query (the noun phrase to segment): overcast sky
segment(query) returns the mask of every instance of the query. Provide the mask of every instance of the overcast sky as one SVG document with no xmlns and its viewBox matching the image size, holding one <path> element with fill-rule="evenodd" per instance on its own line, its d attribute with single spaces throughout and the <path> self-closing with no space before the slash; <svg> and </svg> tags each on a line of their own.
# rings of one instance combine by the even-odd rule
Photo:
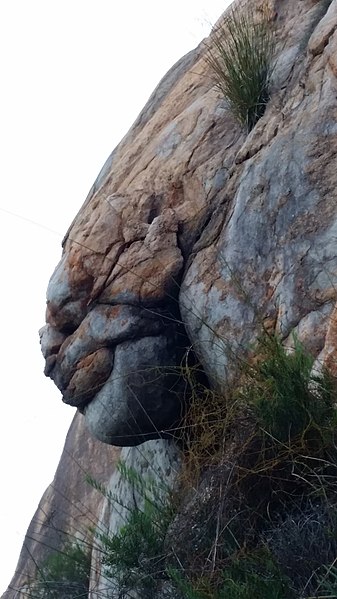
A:
<svg viewBox="0 0 337 599">
<path fill-rule="evenodd" d="M 51 482 L 74 410 L 62 403 L 57 388 L 43 376 L 43 362 L 39 347 L 38 330 L 44 323 L 45 294 L 48 281 L 61 255 L 61 239 L 81 205 L 106 158 L 131 125 L 158 81 L 176 60 L 199 43 L 228 4 L 230 0 L 173 0 L 169 2 L 96 0 L 0 0 L 0 72 L 1 76 L 0 117 L 0 235 L 1 277 L 0 309 L 1 321 L 1 378 L 2 410 L 0 444 L 1 484 L 0 528 L 3 547 L 0 572 L 0 593 L 4 591 L 14 571 L 26 529 L 46 486 Z"/>
</svg>

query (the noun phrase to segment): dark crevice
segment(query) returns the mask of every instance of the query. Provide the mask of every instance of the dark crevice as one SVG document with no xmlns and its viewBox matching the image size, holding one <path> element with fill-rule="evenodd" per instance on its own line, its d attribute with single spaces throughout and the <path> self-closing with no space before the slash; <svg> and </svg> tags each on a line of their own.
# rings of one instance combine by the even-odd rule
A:
<svg viewBox="0 0 337 599">
<path fill-rule="evenodd" d="M 152 208 L 149 213 L 147 221 L 149 225 L 150 224 L 151 224 L 156 217 L 158 216 L 158 212 L 157 208 Z"/>
<path fill-rule="evenodd" d="M 303 53 L 307 48 L 308 42 L 311 36 L 318 25 L 327 12 L 332 1 L 333 0 L 322 0 L 319 2 L 311 20 L 308 24 L 303 33 L 303 37 L 300 43 L 299 49 Z M 320 52 L 322 53 L 330 38 L 330 35 Z"/>
<path fill-rule="evenodd" d="M 148 198 L 149 204 L 149 210 L 147 220 L 147 224 L 151 224 L 156 217 L 160 215 L 160 209 L 163 204 L 163 196 L 162 194 L 156 195 L 157 194 L 153 194 Z"/>
<path fill-rule="evenodd" d="M 77 330 L 78 326 L 76 326 L 71 323 L 66 323 L 64 326 L 58 329 L 60 333 L 61 333 L 67 337 L 68 337 L 74 333 Z"/>
</svg>

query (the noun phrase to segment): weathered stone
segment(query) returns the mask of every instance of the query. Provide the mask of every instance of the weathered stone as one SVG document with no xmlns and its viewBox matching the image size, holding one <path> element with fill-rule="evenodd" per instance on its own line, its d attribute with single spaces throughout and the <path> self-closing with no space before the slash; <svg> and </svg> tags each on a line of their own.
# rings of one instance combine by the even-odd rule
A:
<svg viewBox="0 0 337 599">
<path fill-rule="evenodd" d="M 113 306 L 105 305 L 97 305 L 94 310 L 90 311 L 75 332 L 67 337 L 63 336 L 64 344 L 59 344 L 57 356 L 53 353 L 51 357 L 46 353 L 48 373 L 63 393 L 63 398 L 66 403 L 82 407 L 91 400 L 109 377 L 113 364 L 114 350 L 117 344 L 142 334 L 151 335 L 159 334 L 165 327 L 165 322 L 161 321 L 159 312 L 155 315 L 148 311 L 138 309 L 132 306 L 120 305 Z M 54 336 L 55 329 L 45 327 L 46 331 L 42 330 L 42 339 L 47 348 L 51 330 Z M 52 350 L 48 350 L 50 354 Z"/>
<path fill-rule="evenodd" d="M 122 423 L 130 409 L 130 397 L 123 406 L 124 376 L 117 368 L 113 356 L 121 342 L 130 350 L 135 371 L 142 365 L 131 340 L 160 334 L 162 319 L 158 313 L 159 307 L 171 314 L 172 340 L 176 334 L 173 322 L 177 315 L 177 296 L 183 273 L 184 258 L 194 258 L 182 280 L 180 295 L 181 313 L 192 342 L 213 380 L 225 380 L 233 356 L 250 345 L 263 325 L 287 338 L 294 329 L 302 332 L 301 319 L 306 321 L 306 337 L 310 337 L 310 313 L 319 314 L 322 327 L 327 320 L 330 308 L 321 311 L 321 303 L 331 308 L 335 299 L 336 261 L 334 243 L 335 134 L 336 86 L 333 74 L 336 2 L 289 3 L 269 2 L 269 13 L 276 26 L 277 49 L 272 98 L 263 117 L 246 139 L 235 124 L 222 99 L 213 91 L 204 55 L 211 40 L 187 57 L 185 70 L 180 63 L 163 81 L 132 128 L 109 159 L 64 240 L 64 255 L 49 284 L 47 316 L 49 327 L 43 349 L 47 359 L 46 373 L 58 384 L 66 402 L 81 406 L 98 398 L 94 406 L 85 410 L 92 430 L 99 431 L 100 438 L 116 442 L 118 422 Z M 179 407 L 175 397 L 163 395 L 168 419 L 165 427 L 170 427 Z M 96 409 L 103 396 L 115 425 L 99 426 L 98 419 L 108 420 L 106 408 Z M 59 349 L 50 330 L 67 337 Z M 162 430 L 164 421 L 151 412 L 155 428 Z M 193 245 L 212 213 L 211 221 L 190 255 Z M 144 307 L 153 313 L 153 320 L 144 322 Z M 172 353 L 168 361 L 171 367 L 177 356 Z M 149 380 L 143 395 L 152 391 Z M 113 388 L 115 401 L 108 399 Z M 325 343 L 322 337 L 316 351 Z"/>
<path fill-rule="evenodd" d="M 67 388 L 64 392 L 63 399 L 64 402 L 82 409 L 84 405 L 90 401 L 98 392 L 100 388 L 104 385 L 110 374 L 113 363 L 113 355 L 109 350 L 102 348 L 80 359 L 76 366 L 76 370 L 70 379 Z"/>
<path fill-rule="evenodd" d="M 157 436 L 167 436 L 178 421 L 183 394 L 176 385 L 176 377 L 185 347 L 194 347 L 212 384 L 225 388 L 236 373 L 238 358 L 250 350 L 261 331 L 277 332 L 289 347 L 295 332 L 321 363 L 336 371 L 337 343 L 336 291 L 337 287 L 337 140 L 337 0 L 268 1 L 270 23 L 274 24 L 277 44 L 271 97 L 264 114 L 248 136 L 235 123 L 223 99 L 214 89 L 205 56 L 213 36 L 176 64 L 160 83 L 131 129 L 108 159 L 63 241 L 63 256 L 50 281 L 47 297 L 47 324 L 40 337 L 48 375 L 54 379 L 67 403 L 79 406 L 92 433 L 107 444 L 134 445 Z M 99 595 L 107 583 L 98 550 L 94 550 L 91 598 Z M 111 531 L 118 530 L 121 520 L 106 502 L 101 517 Z M 265 1 L 246 2 L 235 0 L 231 8 L 244 10 L 246 5 L 259 12 Z M 159 451 L 166 443 L 162 440 L 145 445 Z M 125 483 L 113 478 L 111 489 L 122 488 Z M 141 456 L 144 446 L 130 450 L 130 454 Z M 191 531 L 182 524 L 183 538 L 188 539 Z M 150 468 L 157 453 L 146 459 Z M 202 508 L 196 494 L 193 507 Z M 137 472 L 143 472 L 142 465 L 136 462 Z M 175 463 L 174 455 L 166 463 Z"/>
<path fill-rule="evenodd" d="M 266 322 L 285 339 L 296 331 L 304 341 L 312 338 L 310 344 L 316 355 L 323 349 L 329 318 L 336 299 L 337 277 L 337 256 L 335 240 L 337 228 L 337 217 L 335 191 L 337 187 L 336 146 L 336 81 L 326 66 L 330 55 L 324 50 L 314 61 L 304 57 L 302 69 L 297 66 L 301 87 L 290 81 L 282 108 L 283 119 L 278 118 L 278 125 L 272 138 L 267 131 L 270 126 L 263 117 L 255 129 L 260 131 L 259 149 L 255 147 L 255 135 L 249 136 L 240 152 L 240 167 L 233 171 L 232 178 L 224 187 L 223 192 L 229 199 L 228 209 L 224 217 L 222 230 L 211 244 L 202 248 L 202 237 L 199 243 L 200 250 L 196 254 L 182 282 L 180 300 L 182 315 L 202 361 L 213 381 L 223 384 L 234 371 L 238 356 L 249 349 Z M 329 25 L 316 32 L 316 46 L 324 37 L 326 50 L 335 38 L 335 1 L 329 8 Z"/>
<path fill-rule="evenodd" d="M 112 373 L 106 383 L 84 410 L 86 421 L 90 431 L 97 438 L 106 443 L 125 446 L 131 446 L 159 436 L 167 436 L 172 437 L 173 433 L 166 424 L 170 422 L 172 429 L 179 424 L 184 407 L 181 403 L 181 376 L 177 366 L 179 362 L 179 348 L 174 347 L 176 341 L 163 336 L 154 336 L 126 342 L 118 345 L 115 352 L 114 367 Z M 175 401 L 169 401 L 172 394 Z"/>
<path fill-rule="evenodd" d="M 48 333 L 43 336 L 46 371 L 62 392 L 64 401 L 84 409 L 89 426 L 100 438 L 111 443 L 132 444 L 140 442 L 175 426 L 181 410 L 181 403 L 176 385 L 172 390 L 172 374 L 165 373 L 165 368 L 179 367 L 184 348 L 189 345 L 182 334 L 177 301 L 185 259 L 221 192 L 221 187 L 228 177 L 230 156 L 224 158 L 223 147 L 239 147 L 240 132 L 233 126 L 232 119 L 213 90 L 204 59 L 205 49 L 202 45 L 186 58 L 186 70 L 181 64 L 166 77 L 135 124 L 108 161 L 65 238 L 63 256 L 50 281 L 47 296 L 47 311 Z M 126 383 L 131 371 L 141 371 L 145 365 L 149 373 L 155 367 L 158 376 L 146 375 L 140 398 L 128 392 Z M 58 350 L 53 340 L 52 330 L 66 337 Z M 131 421 L 136 413 L 139 420 L 134 423 L 132 440 Z M 158 110 L 154 110 L 152 102 L 158 102 Z M 116 358 L 123 354 L 123 361 Z M 146 350 L 142 338 L 146 339 Z"/>
<path fill-rule="evenodd" d="M 42 353 L 45 359 L 49 358 L 52 354 L 57 354 L 60 348 L 66 337 L 66 336 L 56 329 L 51 326 L 47 324 L 39 330 L 41 349 Z"/>
<path fill-rule="evenodd" d="M 326 12 L 311 36 L 308 43 L 308 48 L 311 53 L 316 56 L 322 53 L 324 49 L 328 44 L 331 40 L 334 33 L 336 29 L 337 13 L 337 4 L 333 1 L 327 9 Z M 328 5 L 327 1 L 325 4 Z"/>
<path fill-rule="evenodd" d="M 90 547 L 93 543 L 93 528 L 98 524 L 100 511 L 105 500 L 103 496 L 85 481 L 86 474 L 91 475 L 97 482 L 104 485 L 108 483 L 115 469 L 119 456 L 120 450 L 114 447 L 106 447 L 102 455 L 102 445 L 88 434 L 84 422 L 83 416 L 76 414 L 68 433 L 63 452 L 53 482 L 46 490 L 28 528 L 15 573 L 3 599 L 21 599 L 24 595 L 22 590 L 29 579 L 33 577 L 38 566 L 51 554 L 61 549 L 65 542 L 82 541 Z"/>
</svg>

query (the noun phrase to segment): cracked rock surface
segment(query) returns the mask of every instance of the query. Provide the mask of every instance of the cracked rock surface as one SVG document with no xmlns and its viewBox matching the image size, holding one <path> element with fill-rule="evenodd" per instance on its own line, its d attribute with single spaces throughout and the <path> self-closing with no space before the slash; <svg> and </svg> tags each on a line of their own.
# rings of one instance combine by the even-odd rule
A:
<svg viewBox="0 0 337 599">
<path fill-rule="evenodd" d="M 64 402 L 76 407 L 83 413 L 89 429 L 99 440 L 116 445 L 132 445 L 158 437 L 169 436 L 179 421 L 183 407 L 179 368 L 186 348 L 190 345 L 181 322 L 178 297 L 186 260 L 216 202 L 233 160 L 231 153 L 224 156 L 223 147 L 239 147 L 240 132 L 233 126 L 232 119 L 212 87 L 204 58 L 205 48 L 202 44 L 175 65 L 160 83 L 131 129 L 107 161 L 64 239 L 63 255 L 50 281 L 47 293 L 46 325 L 41 331 L 41 346 L 46 362 L 45 372 L 61 390 Z"/>
<path fill-rule="evenodd" d="M 223 386 L 235 370 L 235 358 L 247 350 L 262 331 L 276 332 L 290 345 L 294 332 L 321 361 L 329 357 L 330 367 L 336 354 L 330 345 L 333 334 L 337 284 L 337 121 L 337 86 L 334 49 L 337 43 L 337 4 L 335 0 L 331 4 L 320 2 L 291 3 L 274 2 L 279 27 L 277 35 L 284 44 L 278 54 L 274 74 L 274 90 L 265 114 L 245 141 L 235 157 L 236 166 L 222 190 L 226 202 L 223 214 L 216 217 L 205 230 L 197 245 L 182 283 L 180 296 L 181 314 L 210 378 Z"/>
<path fill-rule="evenodd" d="M 186 347 L 192 344 L 211 380 L 224 383 L 234 369 L 232 356 L 247 349 L 263 328 L 277 332 L 286 340 L 295 331 L 317 355 L 322 354 L 336 298 L 337 259 L 336 156 L 337 152 L 336 93 L 337 0 L 330 2 L 309 0 L 295 4 L 287 0 L 269 0 L 270 18 L 275 25 L 277 42 L 272 94 L 265 113 L 248 136 L 234 123 L 225 103 L 213 87 L 205 57 L 206 44 L 202 44 L 178 62 L 160 83 L 131 129 L 108 159 L 64 239 L 62 258 L 50 281 L 47 296 L 47 324 L 41 331 L 42 350 L 46 359 L 46 374 L 56 382 L 66 403 L 80 408 L 93 435 L 110 444 L 131 445 L 168 434 L 177 424 L 182 409 L 178 370 Z M 257 12 L 262 2 L 255 0 Z"/>
</svg>

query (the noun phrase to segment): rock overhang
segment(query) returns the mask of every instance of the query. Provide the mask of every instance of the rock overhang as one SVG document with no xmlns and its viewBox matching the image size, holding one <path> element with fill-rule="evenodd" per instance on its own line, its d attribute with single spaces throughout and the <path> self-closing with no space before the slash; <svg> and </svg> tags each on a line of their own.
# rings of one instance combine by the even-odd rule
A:
<svg viewBox="0 0 337 599">
<path fill-rule="evenodd" d="M 293 25 L 300 15 L 307 28 L 316 12 L 302 7 L 298 10 L 286 2 L 275 17 L 283 26 L 275 69 L 273 97 L 262 119 L 246 139 L 235 124 L 221 98 L 212 90 L 202 46 L 166 78 L 156 92 L 131 130 L 111 156 L 65 238 L 63 257 L 53 276 L 48 291 L 47 326 L 41 339 L 49 373 L 64 393 L 64 400 L 85 411 L 90 429 L 109 444 L 118 438 L 111 398 L 116 392 L 116 379 L 122 381 L 121 367 L 127 364 L 128 378 L 138 369 L 131 347 L 141 348 L 139 362 L 142 370 L 147 350 L 141 340 L 156 348 L 153 358 L 147 357 L 146 368 L 163 369 L 163 355 L 169 370 L 178 366 L 182 353 L 179 324 L 182 320 L 207 372 L 212 371 L 215 378 L 223 377 L 226 364 L 226 344 L 220 345 L 213 333 L 228 340 L 233 347 L 247 346 L 255 338 L 262 323 L 286 337 L 294 330 L 317 330 L 318 324 L 326 331 L 335 296 L 328 279 L 335 280 L 335 256 L 332 244 L 335 216 L 333 193 L 336 181 L 334 165 L 333 118 L 336 103 L 332 52 L 336 30 L 329 25 L 329 41 L 322 46 L 316 39 L 319 26 L 310 42 L 308 58 L 303 55 L 303 32 Z M 160 402 L 148 406 L 152 419 L 177 399 L 165 374 Z M 122 416 L 120 438 L 132 440 L 126 405 L 116 402 Z M 163 419 L 159 419 L 151 432 L 145 426 L 144 435 L 163 434 Z M 164 326 L 161 310 L 168 315 L 169 326 Z M 140 430 L 134 430 L 134 444 L 140 441 Z M 150 374 L 147 381 L 150 398 L 152 381 Z M 317 347 L 324 346 L 324 333 Z M 247 290 L 253 298 L 247 302 Z M 106 421 L 104 431 L 99 422 Z M 319 213 L 320 226 L 315 225 Z M 126 360 L 127 352 L 134 358 Z"/>
<path fill-rule="evenodd" d="M 199 46 L 194 56 L 188 55 L 185 71 L 181 64 L 160 84 L 165 87 L 163 95 L 158 89 L 129 133 L 113 153 L 65 237 L 62 258 L 50 281 L 47 294 L 47 324 L 41 332 L 42 349 L 46 360 L 45 373 L 52 378 L 62 393 L 65 402 L 80 409 L 94 435 L 106 443 L 132 445 L 154 437 L 171 436 L 181 416 L 184 382 L 179 374 L 182 357 L 190 344 L 181 321 L 178 298 L 185 262 L 203 223 L 212 209 L 212 201 L 220 191 L 217 173 L 221 167 L 223 176 L 223 161 L 219 152 L 224 139 L 232 142 L 233 132 L 223 127 L 223 120 L 215 121 L 213 108 L 218 103 L 210 82 L 202 76 L 206 67 L 203 57 L 204 49 Z M 158 110 L 152 110 L 150 102 L 155 102 Z M 209 138 L 213 136 L 215 144 L 209 145 Z"/>
<path fill-rule="evenodd" d="M 136 305 L 121 304 L 109 305 L 96 302 L 90 309 L 77 328 L 67 335 L 49 324 L 40 331 L 41 343 L 46 362 L 45 372 L 55 383 L 62 393 L 64 403 L 77 407 L 83 413 L 90 431 L 101 441 L 116 445 L 134 445 L 149 439 L 173 435 L 169 430 L 178 424 L 183 410 L 181 400 L 182 385 L 180 365 L 187 343 L 175 309 L 169 310 L 168 305 L 144 308 Z"/>
</svg>

